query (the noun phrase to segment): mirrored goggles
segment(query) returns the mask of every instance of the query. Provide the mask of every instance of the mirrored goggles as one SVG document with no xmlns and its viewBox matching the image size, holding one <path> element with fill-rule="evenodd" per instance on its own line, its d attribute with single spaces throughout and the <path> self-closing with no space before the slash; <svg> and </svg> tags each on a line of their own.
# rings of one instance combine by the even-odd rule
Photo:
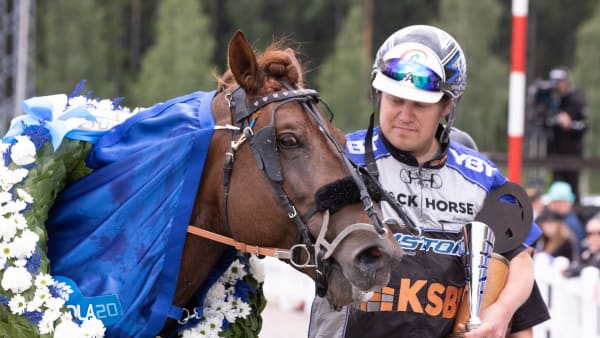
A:
<svg viewBox="0 0 600 338">
<path fill-rule="evenodd" d="M 381 68 L 382 74 L 397 81 L 409 81 L 417 88 L 428 91 L 440 91 L 445 87 L 441 77 L 429 68 L 421 64 L 406 59 L 396 58 L 385 60 Z"/>
</svg>

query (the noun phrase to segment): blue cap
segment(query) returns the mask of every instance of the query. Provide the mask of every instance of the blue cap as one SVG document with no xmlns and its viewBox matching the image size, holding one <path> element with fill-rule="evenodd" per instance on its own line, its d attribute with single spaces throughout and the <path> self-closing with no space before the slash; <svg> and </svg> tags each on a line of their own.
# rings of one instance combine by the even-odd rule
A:
<svg viewBox="0 0 600 338">
<path fill-rule="evenodd" d="M 559 200 L 564 200 L 572 202 L 575 200 L 575 196 L 569 183 L 562 181 L 555 181 L 550 187 L 547 193 L 543 197 L 544 202 L 546 203 Z"/>
</svg>

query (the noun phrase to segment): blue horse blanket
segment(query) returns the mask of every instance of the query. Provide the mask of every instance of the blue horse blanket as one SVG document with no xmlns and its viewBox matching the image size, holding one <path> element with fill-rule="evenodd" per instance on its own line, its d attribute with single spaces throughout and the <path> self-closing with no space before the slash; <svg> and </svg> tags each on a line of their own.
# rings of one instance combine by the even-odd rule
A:
<svg viewBox="0 0 600 338">
<path fill-rule="evenodd" d="M 70 185 L 57 197 L 47 223 L 48 239 L 48 254 L 51 260 L 52 274 L 58 279 L 71 285 L 75 292 L 67 304 L 81 319 L 92 314 L 103 321 L 107 327 L 106 337 L 153 337 L 158 334 L 168 317 L 177 317 L 181 310 L 172 306 L 186 232 L 214 127 L 211 106 L 215 91 L 193 93 L 158 104 L 131 117 L 102 136 L 93 147 L 86 160 L 93 172 Z"/>
</svg>

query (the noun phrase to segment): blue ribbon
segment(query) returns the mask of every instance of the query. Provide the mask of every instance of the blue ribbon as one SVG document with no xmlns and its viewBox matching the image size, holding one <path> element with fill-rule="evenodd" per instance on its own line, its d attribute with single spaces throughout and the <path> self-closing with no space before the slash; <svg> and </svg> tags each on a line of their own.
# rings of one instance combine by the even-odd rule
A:
<svg viewBox="0 0 600 338">
<path fill-rule="evenodd" d="M 56 151 L 67 134 L 69 138 L 82 140 L 93 142 L 105 132 L 91 131 L 87 131 L 76 129 L 79 124 L 75 123 L 69 123 L 69 119 L 76 118 L 81 118 L 92 121 L 96 121 L 96 117 L 88 111 L 86 105 L 81 105 L 67 108 L 68 98 L 65 94 L 56 94 L 47 96 L 35 97 L 25 100 L 22 104 L 25 115 L 19 116 L 12 120 L 11 125 L 3 140 L 9 142 L 13 140 L 15 136 L 23 134 L 25 128 L 30 125 L 42 125 L 49 131 L 53 148 Z"/>
</svg>

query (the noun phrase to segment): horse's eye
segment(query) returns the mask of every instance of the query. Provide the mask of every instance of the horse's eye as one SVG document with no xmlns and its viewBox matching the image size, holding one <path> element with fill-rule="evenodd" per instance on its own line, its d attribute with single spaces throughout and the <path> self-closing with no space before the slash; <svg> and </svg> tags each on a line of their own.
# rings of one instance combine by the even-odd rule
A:
<svg viewBox="0 0 600 338">
<path fill-rule="evenodd" d="M 283 148 L 290 148 L 297 147 L 299 143 L 296 137 L 292 134 L 283 134 L 278 137 L 278 145 Z"/>
</svg>

